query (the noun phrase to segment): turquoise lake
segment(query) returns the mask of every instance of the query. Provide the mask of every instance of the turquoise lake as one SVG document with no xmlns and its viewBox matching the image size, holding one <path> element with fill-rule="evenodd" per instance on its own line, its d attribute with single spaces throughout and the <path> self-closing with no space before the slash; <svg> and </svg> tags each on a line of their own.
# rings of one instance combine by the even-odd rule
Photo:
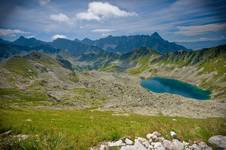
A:
<svg viewBox="0 0 226 150">
<path fill-rule="evenodd" d="M 186 97 L 195 99 L 200 100 L 206 100 L 210 99 L 210 96 L 211 92 L 207 90 L 205 90 L 191 84 L 181 81 L 178 80 L 161 77 L 155 77 L 145 80 L 141 80 L 141 86 L 142 86 L 148 90 L 153 92 L 160 93 L 168 93 L 180 95 Z"/>
</svg>

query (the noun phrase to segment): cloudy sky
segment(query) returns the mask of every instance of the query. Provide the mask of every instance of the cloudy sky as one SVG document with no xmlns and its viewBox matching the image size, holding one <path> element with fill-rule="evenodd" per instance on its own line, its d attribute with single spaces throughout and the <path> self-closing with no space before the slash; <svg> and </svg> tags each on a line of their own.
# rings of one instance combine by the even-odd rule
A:
<svg viewBox="0 0 226 150">
<path fill-rule="evenodd" d="M 86 37 L 93 39 L 101 38 L 110 35 L 118 36 L 121 35 L 149 34 L 157 31 L 164 38 L 170 41 L 191 41 L 214 40 L 226 39 L 226 4 L 225 0 L 113 0 L 103 1 L 69 0 L 61 1 L 63 0 L 1 0 L 0 11 L 0 37 L 9 40 L 13 40 L 22 35 L 26 37 L 34 37 L 43 40 L 50 41 L 56 38 L 82 39 Z"/>
</svg>

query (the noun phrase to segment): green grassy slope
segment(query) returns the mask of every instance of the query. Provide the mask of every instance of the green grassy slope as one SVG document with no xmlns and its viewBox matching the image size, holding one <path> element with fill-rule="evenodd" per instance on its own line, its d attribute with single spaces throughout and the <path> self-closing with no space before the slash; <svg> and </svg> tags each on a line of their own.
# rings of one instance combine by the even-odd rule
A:
<svg viewBox="0 0 226 150">
<path fill-rule="evenodd" d="M 145 116 L 130 114 L 123 116 L 118 115 L 112 112 L 103 112 L 88 110 L 41 110 L 19 109 L 12 109 L 10 110 L 0 109 L 0 132 L 11 130 L 13 135 L 20 134 L 24 134 L 29 135 L 29 138 L 20 142 L 14 139 L 14 143 L 11 145 L 5 145 L 3 143 L 8 140 L 13 140 L 13 138 L 1 137 L 0 148 L 6 147 L 14 149 L 52 149 L 56 150 L 65 149 L 88 149 L 88 147 L 97 145 L 99 142 L 116 140 L 122 137 L 128 136 L 132 138 L 139 136 L 145 136 L 148 132 L 158 131 L 163 134 L 166 138 L 170 138 L 169 132 L 172 130 L 177 132 L 179 138 L 187 141 L 192 140 L 202 140 L 207 141 L 210 136 L 218 134 L 226 135 L 225 124 L 226 120 L 218 118 L 202 119 L 175 118 L 160 116 Z"/>
</svg>

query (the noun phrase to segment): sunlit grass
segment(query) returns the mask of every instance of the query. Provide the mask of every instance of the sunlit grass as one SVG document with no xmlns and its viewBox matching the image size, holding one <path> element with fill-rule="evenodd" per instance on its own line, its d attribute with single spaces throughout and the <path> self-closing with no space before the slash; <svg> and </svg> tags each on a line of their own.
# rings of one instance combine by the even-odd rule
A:
<svg viewBox="0 0 226 150">
<path fill-rule="evenodd" d="M 202 140 L 206 141 L 211 135 L 220 134 L 226 135 L 226 120 L 221 118 L 203 119 L 194 119 L 173 117 L 177 120 L 175 121 L 172 117 L 158 116 L 144 116 L 132 114 L 128 116 L 116 115 L 112 112 L 104 112 L 88 110 L 42 110 L 20 109 L 16 110 L 14 109 L 8 110 L 2 109 L 0 112 L 0 131 L 3 132 L 8 130 L 12 130 L 16 134 L 20 133 L 30 135 L 28 139 L 23 142 L 15 143 L 14 146 L 21 147 L 29 147 L 25 149 L 33 147 L 38 147 L 42 149 L 65 149 L 69 148 L 82 149 L 88 149 L 88 147 L 93 146 L 103 141 L 116 140 L 122 137 L 127 136 L 133 138 L 137 136 L 145 136 L 146 133 L 155 131 L 156 130 L 162 133 L 166 138 L 170 138 L 169 133 L 172 129 L 177 133 L 179 138 L 186 140 Z M 51 148 L 46 147 L 51 145 Z M 26 120 L 30 119 L 30 121 Z"/>
</svg>

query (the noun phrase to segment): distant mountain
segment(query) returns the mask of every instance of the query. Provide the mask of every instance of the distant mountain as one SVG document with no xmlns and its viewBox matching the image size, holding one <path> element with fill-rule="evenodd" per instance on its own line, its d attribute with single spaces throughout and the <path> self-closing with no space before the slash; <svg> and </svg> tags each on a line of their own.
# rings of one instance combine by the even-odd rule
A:
<svg viewBox="0 0 226 150">
<path fill-rule="evenodd" d="M 78 56 L 88 51 L 99 51 L 102 49 L 95 46 L 84 44 L 78 40 L 77 39 L 73 40 L 59 38 L 51 42 L 46 42 L 32 38 L 26 38 L 22 36 L 20 37 L 11 44 L 13 44 L 19 46 L 23 46 L 27 47 L 32 48 L 35 50 L 41 50 L 41 49 L 46 52 L 54 53 L 56 52 L 55 50 L 63 49 L 68 51 L 71 55 Z"/>
<path fill-rule="evenodd" d="M 0 60 L 3 58 L 7 58 L 11 56 L 20 54 L 25 53 L 31 51 L 31 49 L 27 47 L 15 45 L 11 43 L 1 43 L 0 41 Z"/>
<path fill-rule="evenodd" d="M 11 42 L 1 39 L 0 40 L 0 44 L 7 44 Z"/>
<path fill-rule="evenodd" d="M 41 41 L 34 38 L 26 38 L 22 36 L 21 35 L 18 39 L 13 42 L 13 44 L 21 46 L 32 47 L 34 47 L 44 45 L 48 45 L 47 42 Z"/>
<path fill-rule="evenodd" d="M 186 42 L 177 42 L 175 43 L 180 44 L 186 46 L 187 48 L 195 50 L 205 48 L 215 47 L 216 46 L 226 44 L 226 39 L 222 40 L 215 40 L 209 41 L 211 40 L 207 41 L 202 41 Z"/>
<path fill-rule="evenodd" d="M 184 51 L 182 50 L 188 51 L 188 49 L 183 46 L 179 45 L 175 43 L 169 42 L 165 40 L 156 32 L 151 35 L 151 36 L 147 35 L 143 35 L 123 36 L 110 36 L 93 41 L 88 39 L 84 39 L 82 42 L 86 44 L 91 44 L 95 46 L 99 47 L 103 49 L 111 52 L 126 53 L 131 51 L 137 48 L 144 47 L 148 47 L 156 50 L 161 53 L 164 53 L 178 51 Z"/>
<path fill-rule="evenodd" d="M 71 40 L 67 39 L 59 38 L 51 42 L 46 42 L 32 38 L 26 38 L 22 36 L 13 42 L 13 44 L 20 46 L 24 46 L 32 48 L 36 48 L 45 47 L 45 49 L 52 47 L 56 49 L 62 49 L 66 50 L 70 53 L 75 56 L 78 56 L 86 52 L 96 51 L 100 51 L 104 50 L 110 52 L 119 53 L 124 54 L 132 51 L 137 48 L 144 47 L 146 47 L 154 49 L 161 53 L 165 53 L 177 51 L 184 51 L 184 50 L 188 51 L 188 49 L 182 46 L 175 43 L 169 42 L 165 40 L 156 32 L 151 35 L 152 36 L 146 35 L 122 36 L 110 36 L 96 40 L 91 40 L 87 38 L 84 39 L 80 41 L 79 39 Z"/>
<path fill-rule="evenodd" d="M 61 50 L 53 47 L 46 42 L 38 40 L 34 38 L 26 38 L 22 36 L 13 42 L 11 42 L 3 40 L 0 39 L 0 59 L 5 58 L 7 58 L 11 56 L 16 55 L 24 54 L 28 53 L 32 51 L 41 51 L 47 53 L 52 53 L 50 54 L 57 53 Z"/>
<path fill-rule="evenodd" d="M 50 43 L 50 45 L 51 45 L 56 48 L 68 50 L 72 55 L 77 56 L 78 56 L 88 51 L 90 52 L 93 51 L 101 51 L 102 49 L 98 47 L 90 45 L 85 44 L 76 39 L 74 40 L 65 39 L 61 38 L 59 38 Z"/>
<path fill-rule="evenodd" d="M 86 38 L 80 41 L 84 44 L 91 45 L 95 44 L 93 43 L 95 42 L 90 39 Z"/>
</svg>

